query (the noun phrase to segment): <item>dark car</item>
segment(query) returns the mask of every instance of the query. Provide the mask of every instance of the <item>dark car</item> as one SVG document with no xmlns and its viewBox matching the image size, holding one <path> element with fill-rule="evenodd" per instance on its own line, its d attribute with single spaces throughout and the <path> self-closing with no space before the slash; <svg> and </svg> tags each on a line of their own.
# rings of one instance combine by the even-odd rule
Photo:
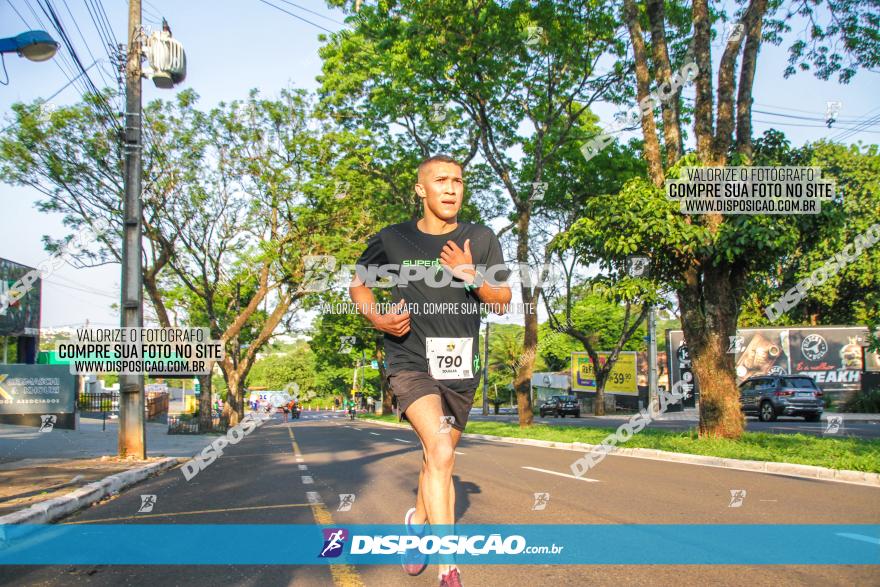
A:
<svg viewBox="0 0 880 587">
<path fill-rule="evenodd" d="M 823 393 L 812 378 L 805 376 L 775 376 L 767 375 L 751 377 L 740 384 L 740 400 L 743 413 L 747 416 L 752 415 L 765 422 L 776 420 L 778 416 L 801 416 L 812 422 L 819 421 L 824 407 Z"/>
<path fill-rule="evenodd" d="M 565 417 L 568 413 L 576 417 L 580 417 L 580 407 L 575 396 L 553 396 L 542 403 L 539 408 L 540 417 L 546 417 L 547 414 L 552 414 L 556 417 Z"/>
</svg>

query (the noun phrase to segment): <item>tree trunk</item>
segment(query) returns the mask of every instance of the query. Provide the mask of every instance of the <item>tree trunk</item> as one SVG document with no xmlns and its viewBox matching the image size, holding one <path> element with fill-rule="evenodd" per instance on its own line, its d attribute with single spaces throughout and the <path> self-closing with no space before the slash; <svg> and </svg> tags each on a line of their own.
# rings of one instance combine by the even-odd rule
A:
<svg viewBox="0 0 880 587">
<path fill-rule="evenodd" d="M 208 375 L 202 375 L 198 376 L 201 388 L 199 398 L 199 429 L 200 433 L 208 432 L 213 429 L 212 398 L 212 380 L 210 372 Z"/>
<path fill-rule="evenodd" d="M 647 60 L 647 53 L 641 28 L 638 11 L 634 0 L 624 0 L 624 14 L 629 30 L 634 53 L 636 82 L 637 80 L 636 99 L 640 103 L 650 95 L 650 75 Z M 640 119 L 644 141 L 643 153 L 648 164 L 648 170 L 653 182 L 658 186 L 663 184 L 664 176 L 660 146 L 653 114 L 653 107 L 650 112 L 646 112 Z"/>
<path fill-rule="evenodd" d="M 243 379 L 239 373 L 234 370 L 230 370 L 227 374 L 226 378 L 227 388 L 227 396 L 224 404 L 223 415 L 225 422 L 229 428 L 236 426 L 243 417 Z"/>
<path fill-rule="evenodd" d="M 384 364 L 384 353 L 382 347 L 377 347 L 376 352 L 376 358 L 378 362 L 380 377 L 380 384 L 382 391 L 382 402 L 380 415 L 393 414 L 392 401 L 392 393 L 389 385 L 385 367 Z"/>
<path fill-rule="evenodd" d="M 517 370 L 514 380 L 520 427 L 526 427 L 531 425 L 534 417 L 531 398 L 531 379 L 534 367 L 537 346 L 538 332 L 537 309 L 536 304 L 539 291 L 537 285 L 533 288 L 523 284 L 521 288 L 521 294 L 525 305 L 524 316 L 524 329 L 523 356 L 526 360 L 522 361 Z M 527 210 L 519 216 L 518 225 L 518 232 L 517 259 L 520 263 L 529 263 L 528 247 L 530 214 Z"/>
<path fill-rule="evenodd" d="M 678 291 L 679 304 L 682 309 L 682 326 L 694 373 L 700 392 L 700 435 L 704 437 L 740 438 L 744 428 L 744 419 L 740 408 L 739 393 L 734 370 L 734 354 L 727 353 L 729 337 L 735 335 L 738 315 L 735 277 L 727 265 L 707 267 L 702 278 L 698 279 L 696 270 L 689 270 L 686 285 Z"/>
<path fill-rule="evenodd" d="M 606 414 L 605 407 L 605 394 L 604 390 L 610 370 L 604 367 L 600 368 L 594 364 L 594 372 L 596 375 L 596 394 L 593 409 L 594 416 L 603 416 Z"/>
<path fill-rule="evenodd" d="M 169 328 L 170 326 L 167 310 L 162 299 L 162 296 L 156 283 L 155 275 L 148 271 L 144 271 L 143 281 L 144 287 L 157 316 L 161 328 Z"/>
</svg>

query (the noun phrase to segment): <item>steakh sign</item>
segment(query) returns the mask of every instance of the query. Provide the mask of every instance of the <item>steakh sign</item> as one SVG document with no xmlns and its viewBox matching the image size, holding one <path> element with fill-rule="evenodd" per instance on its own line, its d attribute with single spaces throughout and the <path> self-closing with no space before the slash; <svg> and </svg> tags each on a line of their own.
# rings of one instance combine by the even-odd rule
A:
<svg viewBox="0 0 880 587">
<path fill-rule="evenodd" d="M 739 329 L 728 350 L 735 355 L 737 384 L 755 375 L 776 374 L 804 375 L 813 378 L 823 391 L 836 395 L 859 389 L 863 367 L 862 360 L 863 346 L 867 343 L 868 328 L 859 326 L 847 327 L 823 327 L 753 328 Z M 667 337 L 670 363 L 669 368 L 671 386 L 683 378 L 698 390 L 689 359 L 684 362 L 676 360 L 677 357 L 689 357 L 682 330 L 667 330 Z M 868 355 L 869 367 L 880 361 L 876 355 Z"/>
</svg>

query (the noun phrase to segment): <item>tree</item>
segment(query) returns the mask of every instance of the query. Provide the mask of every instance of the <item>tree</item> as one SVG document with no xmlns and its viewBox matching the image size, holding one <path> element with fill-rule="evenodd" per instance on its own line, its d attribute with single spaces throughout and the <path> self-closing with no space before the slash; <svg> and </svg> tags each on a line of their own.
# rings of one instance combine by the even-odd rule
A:
<svg viewBox="0 0 880 587">
<path fill-rule="evenodd" d="M 176 282 L 189 291 L 190 311 L 205 317 L 213 335 L 223 343 L 227 353 L 219 363 L 228 391 L 223 414 L 229 425 L 234 427 L 243 415 L 244 383 L 258 353 L 298 302 L 310 293 L 304 286 L 306 256 L 346 252 L 338 226 L 355 226 L 356 211 L 335 196 L 330 170 L 336 159 L 331 141 L 308 128 L 311 111 L 305 92 L 284 90 L 278 100 L 261 99 L 254 90 L 247 101 L 221 105 L 207 113 L 193 113 L 194 142 L 202 147 L 203 156 L 188 160 L 186 192 L 168 209 L 169 232 L 162 237 L 179 243 L 170 264 Z"/>
<path fill-rule="evenodd" d="M 548 323 L 553 330 L 567 335 L 579 341 L 590 358 L 596 378 L 596 400 L 593 405 L 595 415 L 604 415 L 604 387 L 622 350 L 641 350 L 642 340 L 634 335 L 639 332 L 644 332 L 643 324 L 648 312 L 650 303 L 654 302 L 652 287 L 643 280 L 626 277 L 618 277 L 612 280 L 597 280 L 592 285 L 592 290 L 583 287 L 572 296 L 567 296 L 554 307 L 546 302 L 549 316 Z M 600 360 L 599 354 L 603 351 L 608 353 L 604 361 Z"/>
<path fill-rule="evenodd" d="M 689 9 L 687 3 L 646 0 L 644 11 L 632 0 L 624 0 L 622 14 L 632 46 L 635 99 L 644 105 L 654 81 L 668 98 L 646 110 L 640 121 L 650 181 L 631 180 L 621 192 L 604 202 L 588 206 L 577 228 L 577 240 L 592 247 L 600 254 L 648 253 L 652 260 L 652 270 L 675 289 L 684 332 L 700 389 L 700 433 L 705 436 L 737 438 L 744 430 L 731 354 L 727 353 L 728 337 L 735 333 L 740 307 L 746 293 L 749 275 L 759 272 L 796 245 L 799 235 L 810 231 L 836 213 L 833 203 L 818 217 L 723 216 L 716 214 L 683 217 L 665 197 L 661 188 L 667 177 L 675 177 L 682 165 L 719 166 L 753 161 L 751 129 L 752 92 L 759 49 L 764 41 L 780 42 L 793 12 L 799 10 L 815 23 L 807 28 L 808 39 L 792 44 L 801 69 L 815 66 L 820 77 L 838 70 L 842 81 L 848 80 L 847 68 L 839 65 L 843 55 L 866 68 L 875 65 L 880 45 L 873 38 L 877 18 L 863 2 L 790 3 L 750 0 L 739 5 L 734 18 L 742 25 L 742 34 L 727 37 L 713 84 L 711 44 L 713 28 L 721 22 L 721 16 L 711 11 L 708 0 L 694 0 Z M 697 68 L 693 114 L 694 153 L 685 154 L 683 136 L 689 113 L 682 108 L 681 88 L 670 84 L 674 71 L 689 62 Z M 817 22 L 821 15 L 813 9 L 821 5 L 832 25 L 827 27 Z M 797 52 L 802 42 L 811 43 L 813 49 Z M 779 20 L 773 20 L 779 10 L 786 14 Z M 650 45 L 646 41 L 644 30 L 650 31 Z M 659 127 L 654 111 L 659 108 Z M 665 149 L 661 150 L 660 131 Z"/>
<path fill-rule="evenodd" d="M 13 104 L 15 120 L 9 130 L 0 136 L 0 182 L 34 188 L 44 197 L 36 202 L 39 211 L 63 214 L 63 224 L 75 232 L 90 227 L 100 234 L 97 247 L 84 249 L 69 259 L 74 267 L 92 267 L 122 261 L 122 234 L 123 162 L 122 143 L 113 122 L 107 117 L 104 101 L 117 97 L 107 90 L 102 98 L 89 94 L 82 103 L 48 111 L 41 99 L 29 104 Z M 146 240 L 143 257 L 143 278 L 145 290 L 160 326 L 168 327 L 169 320 L 159 289 L 160 274 L 167 266 L 173 253 L 174 240 L 157 239 L 166 218 L 162 212 L 181 191 L 184 180 L 180 164 L 186 157 L 195 156 L 185 138 L 185 132 L 162 123 L 158 118 L 163 110 L 184 109 L 196 96 L 189 90 L 178 93 L 175 103 L 151 102 L 144 110 L 143 191 L 142 226 Z M 47 250 L 53 252 L 72 238 L 72 234 L 59 239 L 44 237 Z"/>
<path fill-rule="evenodd" d="M 823 168 L 823 175 L 834 179 L 843 200 L 840 213 L 813 232 L 802 235 L 801 241 L 788 253 L 778 258 L 768 270 L 750 276 L 749 294 L 744 301 L 739 324 L 751 326 L 802 324 L 871 324 L 880 321 L 880 250 L 875 246 L 867 249 L 823 284 L 811 288 L 804 299 L 774 322 L 770 322 L 760 301 L 780 296 L 837 254 L 875 223 L 880 222 L 880 190 L 880 154 L 876 145 L 861 148 L 855 145 L 847 146 L 822 141 L 794 149 L 779 131 L 769 131 L 755 142 L 755 162 L 760 165 L 809 165 Z"/>
</svg>

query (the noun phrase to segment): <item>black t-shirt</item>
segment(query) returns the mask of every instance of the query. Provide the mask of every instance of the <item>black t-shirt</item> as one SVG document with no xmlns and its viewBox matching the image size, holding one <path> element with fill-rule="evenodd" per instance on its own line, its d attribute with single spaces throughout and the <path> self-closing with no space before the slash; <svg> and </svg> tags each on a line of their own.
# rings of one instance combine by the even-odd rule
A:
<svg viewBox="0 0 880 587">
<path fill-rule="evenodd" d="M 495 284 L 508 280 L 510 272 L 505 266 L 500 245 L 497 237 L 491 229 L 481 225 L 459 222 L 455 230 L 439 236 L 421 232 L 415 220 L 386 227 L 369 239 L 366 249 L 357 262 L 359 269 L 373 267 L 375 276 L 376 266 L 387 265 L 396 266 L 388 272 L 399 278 L 402 270 L 408 265 L 427 267 L 435 277 L 426 279 L 407 279 L 404 287 L 399 283 L 390 288 L 394 304 L 404 299 L 410 314 L 410 331 L 401 338 L 385 333 L 385 349 L 389 374 L 404 371 L 430 372 L 427 360 L 426 337 L 472 338 L 472 378 L 460 379 L 439 379 L 445 386 L 458 391 L 472 390 L 478 386 L 480 378 L 478 339 L 480 322 L 479 299 L 475 294 L 462 286 L 463 282 L 455 278 L 450 279 L 460 287 L 454 287 L 452 283 L 439 287 L 429 287 L 428 283 L 447 283 L 452 273 L 440 265 L 440 254 L 447 241 L 452 240 L 463 250 L 465 241 L 469 239 L 473 263 L 488 282 Z"/>
</svg>

